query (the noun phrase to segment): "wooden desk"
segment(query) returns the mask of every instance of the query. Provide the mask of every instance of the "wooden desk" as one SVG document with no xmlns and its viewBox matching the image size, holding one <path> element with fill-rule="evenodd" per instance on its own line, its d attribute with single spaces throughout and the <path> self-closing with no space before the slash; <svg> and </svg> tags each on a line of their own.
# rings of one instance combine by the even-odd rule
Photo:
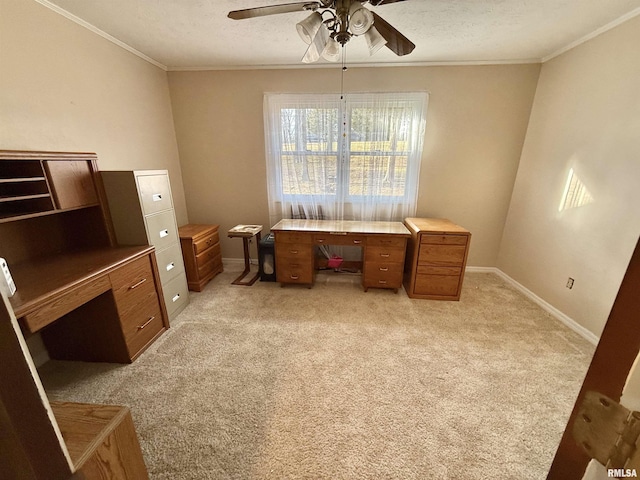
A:
<svg viewBox="0 0 640 480">
<path fill-rule="evenodd" d="M 109 247 L 62 253 L 56 256 L 34 259 L 11 266 L 17 292 L 9 301 L 24 331 L 28 333 L 42 332 L 43 340 L 52 358 L 90 361 L 131 362 L 169 327 L 166 309 L 160 299 L 162 294 L 153 248 L 149 246 Z"/>
<path fill-rule="evenodd" d="M 406 245 L 410 233 L 401 222 L 379 222 L 288 219 L 279 222 L 271 228 L 275 238 L 276 273 L 278 282 L 282 284 L 313 284 L 315 271 L 314 265 L 315 253 L 313 247 L 323 245 L 343 245 L 363 247 L 363 262 L 362 285 L 366 293 L 369 288 L 383 288 L 392 289 L 396 292 L 402 286 L 402 282 Z"/>
</svg>

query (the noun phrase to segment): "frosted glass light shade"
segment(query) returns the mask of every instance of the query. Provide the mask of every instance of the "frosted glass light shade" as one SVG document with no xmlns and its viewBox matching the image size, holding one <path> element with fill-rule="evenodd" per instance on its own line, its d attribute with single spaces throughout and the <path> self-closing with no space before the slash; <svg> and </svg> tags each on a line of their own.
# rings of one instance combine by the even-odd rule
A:
<svg viewBox="0 0 640 480">
<path fill-rule="evenodd" d="M 355 2 L 351 4 L 349 15 L 349 29 L 353 35 L 361 35 L 366 33 L 370 29 L 374 22 L 374 18 L 371 11 L 363 7 L 361 2 Z"/>
<path fill-rule="evenodd" d="M 365 38 L 369 49 L 370 56 L 374 54 L 385 45 L 387 44 L 387 40 L 382 36 L 373 25 L 365 34 Z"/>
<path fill-rule="evenodd" d="M 299 35 L 304 42 L 308 44 L 311 44 L 319 29 L 322 24 L 322 18 L 321 14 L 317 12 L 312 12 L 307 18 L 296 24 L 296 27 Z"/>
<path fill-rule="evenodd" d="M 340 50 L 341 46 L 334 38 L 330 37 L 322 52 L 322 57 L 329 61 L 334 62 L 338 62 L 340 55 Z"/>
<path fill-rule="evenodd" d="M 301 62 L 308 63 L 312 63 L 318 61 L 326 47 L 329 40 L 329 32 L 326 26 L 322 26 L 322 28 L 319 28 L 308 48 Z"/>
</svg>

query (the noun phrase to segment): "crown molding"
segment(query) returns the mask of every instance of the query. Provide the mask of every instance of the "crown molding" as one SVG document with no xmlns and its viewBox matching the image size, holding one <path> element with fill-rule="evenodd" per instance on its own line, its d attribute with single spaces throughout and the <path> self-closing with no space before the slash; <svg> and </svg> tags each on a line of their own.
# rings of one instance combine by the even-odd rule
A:
<svg viewBox="0 0 640 480">
<path fill-rule="evenodd" d="M 114 37 L 76 16 L 47 0 L 34 0 L 38 3 L 96 34 L 148 62 L 165 71 L 167 71 L 167 67 L 164 65 Z"/>
<path fill-rule="evenodd" d="M 622 24 L 639 15 L 640 15 L 640 7 L 639 7 L 609 23 L 588 34 L 545 57 L 541 58 L 541 63 L 545 63 L 566 52 L 573 49 Z"/>
</svg>

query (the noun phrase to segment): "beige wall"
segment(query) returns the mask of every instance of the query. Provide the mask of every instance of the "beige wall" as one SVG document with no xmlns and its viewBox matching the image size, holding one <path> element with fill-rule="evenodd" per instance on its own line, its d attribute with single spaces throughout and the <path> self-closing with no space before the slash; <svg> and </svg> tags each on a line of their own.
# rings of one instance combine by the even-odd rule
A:
<svg viewBox="0 0 640 480">
<path fill-rule="evenodd" d="M 345 74 L 345 91 L 428 91 L 430 95 L 424 153 L 421 168 L 418 215 L 450 218 L 473 232 L 469 261 L 473 266 L 495 266 L 501 238 L 539 72 L 539 65 L 506 65 L 502 66 L 363 68 L 350 68 Z M 239 223 L 259 223 L 269 227 L 263 121 L 263 96 L 265 92 L 337 92 L 340 88 L 340 67 L 328 69 L 252 70 L 237 71 L 169 72 L 169 82 L 190 222 L 220 224 L 222 232 Z M 223 258 L 242 257 L 241 241 L 222 237 Z"/>
<path fill-rule="evenodd" d="M 497 266 L 503 271 L 595 334 L 601 333 L 640 232 L 640 58 L 637 47 L 640 43 L 640 17 L 637 17 L 543 65 Z M 596 201 L 588 205 L 560 212 L 558 208 L 570 167 L 579 176 Z M 568 276 L 576 279 L 572 290 L 565 287 Z"/>
<path fill-rule="evenodd" d="M 32 0 L 0 0 L 0 148 L 7 149 L 97 152 L 100 170 L 129 169 L 169 169 L 178 222 L 187 223 L 187 215 L 170 103 L 166 72 L 134 55 Z"/>
</svg>

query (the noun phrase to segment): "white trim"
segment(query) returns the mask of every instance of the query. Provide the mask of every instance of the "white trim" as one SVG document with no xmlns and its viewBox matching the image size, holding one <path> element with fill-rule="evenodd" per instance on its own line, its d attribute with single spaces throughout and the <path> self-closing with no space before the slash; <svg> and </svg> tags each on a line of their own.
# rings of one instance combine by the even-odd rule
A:
<svg viewBox="0 0 640 480">
<path fill-rule="evenodd" d="M 165 71 L 167 71 L 167 67 L 159 62 L 151 58 L 139 51 L 98 28 L 93 25 L 52 3 L 47 0 L 35 0 L 35 1 L 79 25 L 102 37 L 120 47 L 148 62 Z"/>
<path fill-rule="evenodd" d="M 541 59 L 541 63 L 544 63 L 588 41 L 614 28 L 639 15 L 640 15 L 640 7 L 639 7 L 609 23 L 584 36 L 547 56 L 546 56 Z"/>
<path fill-rule="evenodd" d="M 462 61 L 434 61 L 414 62 L 392 63 L 349 63 L 347 68 L 368 68 L 379 67 L 383 68 L 404 67 L 458 66 L 481 66 L 502 65 L 541 64 L 541 59 L 515 59 L 513 60 L 484 60 Z M 167 71 L 216 71 L 239 70 L 255 70 L 306 69 L 325 69 L 330 68 L 337 69 L 342 68 L 341 64 L 331 63 L 321 64 L 264 65 L 243 65 L 221 66 L 183 67 L 171 66 L 167 67 Z"/>
<path fill-rule="evenodd" d="M 495 273 L 508 283 L 526 296 L 569 328 L 580 335 L 595 346 L 600 339 L 596 335 L 550 304 L 509 276 L 496 267 L 475 267 L 469 266 L 464 270 L 468 272 Z"/>
</svg>

